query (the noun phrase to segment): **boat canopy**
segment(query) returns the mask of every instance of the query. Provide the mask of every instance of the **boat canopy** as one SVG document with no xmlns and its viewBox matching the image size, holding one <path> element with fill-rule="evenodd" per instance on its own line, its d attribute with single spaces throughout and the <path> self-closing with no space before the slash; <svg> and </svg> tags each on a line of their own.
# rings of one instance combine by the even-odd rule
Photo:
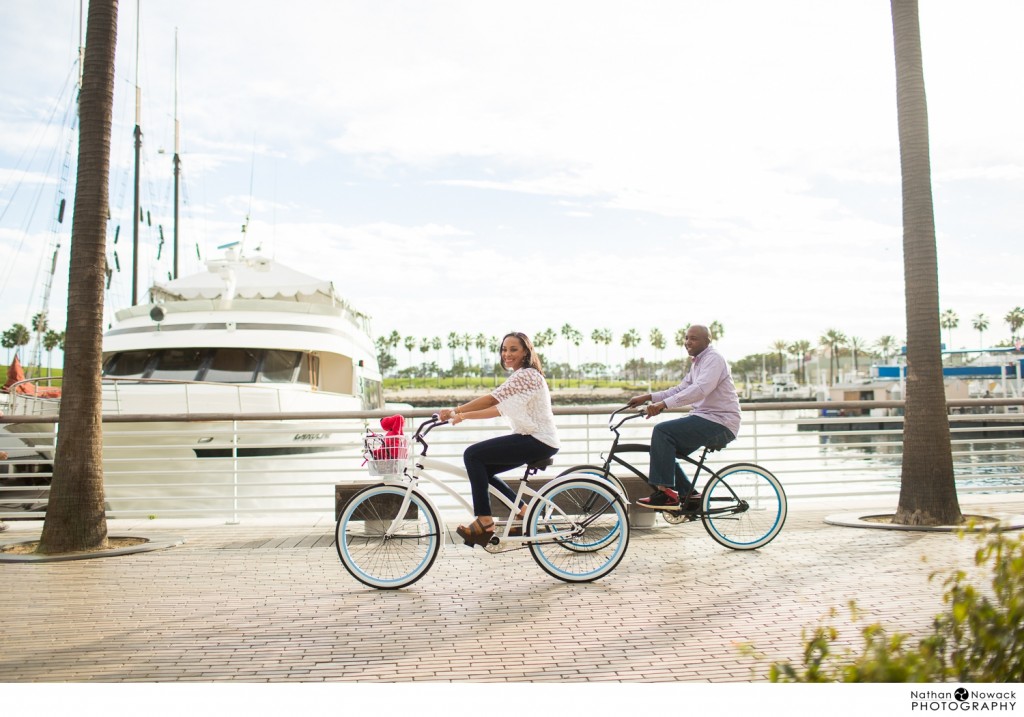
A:
<svg viewBox="0 0 1024 717">
<path fill-rule="evenodd" d="M 208 272 L 184 277 L 164 283 L 156 283 L 150 288 L 151 301 L 155 303 L 199 299 L 257 299 L 290 300 L 350 307 L 337 294 L 332 283 L 307 275 L 284 266 L 264 257 L 246 257 L 238 259 L 229 258 L 207 261 Z"/>
</svg>

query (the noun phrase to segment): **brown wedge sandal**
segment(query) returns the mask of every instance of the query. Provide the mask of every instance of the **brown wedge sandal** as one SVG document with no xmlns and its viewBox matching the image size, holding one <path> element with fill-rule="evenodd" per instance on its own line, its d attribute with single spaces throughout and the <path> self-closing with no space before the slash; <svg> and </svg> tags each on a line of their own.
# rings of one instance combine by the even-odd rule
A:
<svg viewBox="0 0 1024 717">
<path fill-rule="evenodd" d="M 456 532 L 463 540 L 465 545 L 472 547 L 478 545 L 482 547 L 488 545 L 494 536 L 495 530 L 494 525 L 484 526 L 478 518 L 468 526 L 458 526 Z"/>
</svg>

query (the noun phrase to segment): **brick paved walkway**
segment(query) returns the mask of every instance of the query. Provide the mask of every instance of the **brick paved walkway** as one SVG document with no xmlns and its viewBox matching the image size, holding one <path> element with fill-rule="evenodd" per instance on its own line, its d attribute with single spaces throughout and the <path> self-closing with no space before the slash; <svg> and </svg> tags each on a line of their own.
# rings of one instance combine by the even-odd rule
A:
<svg viewBox="0 0 1024 717">
<path fill-rule="evenodd" d="M 538 568 L 526 550 L 497 555 L 450 545 L 425 579 L 402 591 L 384 592 L 364 588 L 345 573 L 332 546 L 333 524 L 328 520 L 305 525 L 111 521 L 110 535 L 172 534 L 186 538 L 183 545 L 166 550 L 90 560 L 0 565 L 0 615 L 4 636 L 0 659 L 0 682 L 266 681 L 609 682 L 757 682 L 766 680 L 768 664 L 743 655 L 738 646 L 749 642 L 770 661 L 799 656 L 801 627 L 811 626 L 830 609 L 856 599 L 868 619 L 905 631 L 922 632 L 941 608 L 941 581 L 928 582 L 932 571 L 972 565 L 973 545 L 950 534 L 860 529 L 825 525 L 824 516 L 842 511 L 793 507 L 783 534 L 761 551 L 733 552 L 715 544 L 698 524 L 634 532 L 627 557 L 613 574 L 593 584 L 571 585 L 553 580 Z M 962 500 L 965 513 L 1024 513 L 1024 497 L 1010 504 Z M 39 525 L 11 522 L 0 540 L 14 542 L 38 537 Z"/>
</svg>

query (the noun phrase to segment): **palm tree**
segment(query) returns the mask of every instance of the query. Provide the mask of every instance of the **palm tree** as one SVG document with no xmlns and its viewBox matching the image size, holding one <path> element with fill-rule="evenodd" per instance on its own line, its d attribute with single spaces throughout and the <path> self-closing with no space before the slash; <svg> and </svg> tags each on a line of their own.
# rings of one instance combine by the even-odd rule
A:
<svg viewBox="0 0 1024 717">
<path fill-rule="evenodd" d="M 34 315 L 31 322 L 32 328 L 35 335 L 35 350 L 29 368 L 31 375 L 39 375 L 41 372 L 41 362 L 42 338 L 48 328 L 48 320 L 46 312 L 39 312 Z M 33 366 L 35 370 L 32 372 Z"/>
<path fill-rule="evenodd" d="M 571 338 L 576 329 L 567 323 L 561 327 L 560 334 L 562 337 L 566 339 L 567 355 L 566 361 L 567 365 L 571 365 L 571 348 L 570 350 Z"/>
<path fill-rule="evenodd" d="M 954 525 L 962 521 L 955 487 L 949 425 L 942 369 L 937 256 L 930 168 L 927 106 L 924 87 L 922 53 L 917 0 L 891 0 L 895 54 L 897 110 L 902 182 L 903 244 L 907 341 L 907 368 L 901 488 L 898 506 L 892 522 L 904 525 Z"/>
<path fill-rule="evenodd" d="M 591 338 L 595 345 L 603 344 L 605 348 L 605 362 L 606 370 L 610 371 L 609 360 L 609 347 L 613 339 L 613 334 L 611 330 L 607 328 L 602 329 L 596 329 L 591 333 Z"/>
<path fill-rule="evenodd" d="M 461 337 L 455 332 L 449 332 L 447 339 L 447 346 L 450 350 L 451 354 L 451 360 L 453 371 L 456 363 L 456 352 L 461 344 Z"/>
<path fill-rule="evenodd" d="M 492 358 L 500 355 L 500 341 L 497 337 L 493 336 L 488 339 L 488 349 L 491 353 Z M 492 377 L 492 385 L 496 385 L 496 378 L 500 365 L 500 361 L 494 361 L 494 367 L 491 373 Z"/>
<path fill-rule="evenodd" d="M 599 353 L 599 347 L 603 342 L 603 331 L 600 329 L 594 328 L 591 334 L 591 340 L 595 347 L 595 363 L 600 362 Z"/>
<path fill-rule="evenodd" d="M 45 554 L 102 549 L 108 546 L 104 499 L 102 453 L 102 342 L 106 225 L 109 202 L 109 177 L 117 17 L 117 0 L 90 0 L 79 106 L 79 144 L 71 246 L 67 310 L 66 353 L 59 416 L 60 436 L 57 442 L 48 506 L 37 552 Z"/>
<path fill-rule="evenodd" d="M 637 377 L 637 370 L 635 358 L 635 347 L 639 345 L 641 338 L 639 333 L 636 329 L 630 328 L 621 338 L 621 345 L 627 349 L 633 348 L 634 378 L 635 380 Z"/>
<path fill-rule="evenodd" d="M 1004 320 L 1009 326 L 1011 330 L 1011 342 L 1015 342 L 1018 337 L 1018 331 L 1024 324 L 1024 308 L 1020 307 L 1015 307 L 1014 309 L 1010 310 L 1004 318 Z"/>
<path fill-rule="evenodd" d="M 819 339 L 819 345 L 826 348 L 829 353 L 829 385 L 835 385 L 835 377 L 839 369 L 839 352 L 841 347 L 846 344 L 847 338 L 841 331 L 834 329 L 828 329 Z"/>
<path fill-rule="evenodd" d="M 52 375 L 52 352 L 61 342 L 61 334 L 52 330 L 48 330 L 43 337 L 43 346 L 47 353 L 47 373 Z"/>
<path fill-rule="evenodd" d="M 984 348 L 983 333 L 989 326 L 988 318 L 982 313 L 978 313 L 972 320 L 972 326 L 979 334 L 979 348 Z"/>
<path fill-rule="evenodd" d="M 712 341 L 717 341 L 724 337 L 724 326 L 718 321 L 716 320 L 711 322 L 709 328 L 708 326 Z"/>
<path fill-rule="evenodd" d="M 652 328 L 649 334 L 649 339 L 651 346 L 657 351 L 655 358 L 656 362 L 661 363 L 661 353 L 667 345 L 667 342 L 662 332 L 656 328 Z"/>
<path fill-rule="evenodd" d="M 11 364 L 11 353 L 15 345 L 11 331 L 7 330 L 0 335 L 0 347 L 4 348 L 8 350 L 7 359 L 7 363 Z"/>
<path fill-rule="evenodd" d="M 409 367 L 411 368 L 413 365 L 412 351 L 416 348 L 417 344 L 417 338 L 413 336 L 406 336 L 403 340 L 403 345 L 407 350 L 409 354 Z"/>
<path fill-rule="evenodd" d="M 959 323 L 959 318 L 955 311 L 951 309 L 948 309 L 941 314 L 940 323 L 941 327 L 948 330 L 947 339 L 948 337 L 947 346 L 949 350 L 953 349 L 951 334 L 952 329 L 957 328 Z"/>
<path fill-rule="evenodd" d="M 485 351 L 487 347 L 487 337 L 482 333 L 478 333 L 474 338 L 474 346 L 479 351 L 480 365 L 480 375 L 483 376 L 483 368 L 485 360 Z"/>
<path fill-rule="evenodd" d="M 432 347 L 431 340 L 429 337 L 425 337 L 420 340 L 419 348 L 420 352 L 424 355 L 422 363 L 425 365 L 427 364 L 426 357 L 425 355 L 430 351 Z"/>
<path fill-rule="evenodd" d="M 856 375 L 859 371 L 858 354 L 866 351 L 867 344 L 866 340 L 855 336 L 848 339 L 847 344 L 851 351 L 852 355 L 854 372 Z"/>
<path fill-rule="evenodd" d="M 797 357 L 798 363 L 798 370 L 800 374 L 800 379 L 802 383 L 806 384 L 806 370 L 805 361 L 807 353 L 810 351 L 811 345 L 809 341 L 804 339 L 793 342 L 788 349 L 791 354 Z"/>
<path fill-rule="evenodd" d="M 553 329 L 548 328 L 535 334 L 533 338 L 534 347 L 539 350 L 549 346 L 553 346 L 557 338 L 557 335 Z"/>
<path fill-rule="evenodd" d="M 23 324 L 15 323 L 8 331 L 4 332 L 4 348 L 13 349 L 17 355 L 17 349 L 28 344 L 31 339 L 31 335 L 29 331 Z M 8 364 L 11 361 L 9 351 Z"/>
<path fill-rule="evenodd" d="M 441 338 L 438 335 L 431 338 L 431 347 L 435 353 L 437 368 L 437 383 L 439 387 L 441 384 L 441 365 L 440 352 L 444 345 Z"/>
<path fill-rule="evenodd" d="M 393 330 L 387 339 L 387 343 L 390 348 L 392 356 L 397 364 L 397 357 L 394 353 L 398 346 L 401 344 L 402 338 L 397 330 Z"/>
<path fill-rule="evenodd" d="M 890 335 L 885 335 L 876 340 L 875 347 L 881 352 L 883 360 L 887 361 L 890 357 L 894 355 L 896 351 L 896 346 L 898 342 L 896 338 Z"/>
<path fill-rule="evenodd" d="M 784 340 L 775 340 L 772 345 L 772 349 L 777 352 L 778 358 L 778 373 L 784 373 L 784 354 L 787 350 L 787 342 Z"/>
</svg>

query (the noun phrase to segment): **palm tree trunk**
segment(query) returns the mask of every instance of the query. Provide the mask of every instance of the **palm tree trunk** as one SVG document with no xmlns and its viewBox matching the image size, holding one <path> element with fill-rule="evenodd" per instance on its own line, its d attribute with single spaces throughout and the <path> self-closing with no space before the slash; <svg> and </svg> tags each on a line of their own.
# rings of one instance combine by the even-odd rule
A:
<svg viewBox="0 0 1024 717">
<path fill-rule="evenodd" d="M 930 171 L 928 121 L 923 75 L 917 0 L 891 0 L 896 66 L 899 139 L 901 160 L 907 341 L 907 380 L 901 491 L 894 523 L 908 525 L 952 525 L 962 521 L 955 488 L 948 419 L 942 371 L 937 259 Z"/>
<path fill-rule="evenodd" d="M 71 247 L 64 375 L 53 477 L 39 549 L 41 553 L 71 552 L 105 547 L 108 539 L 104 502 L 102 458 L 102 398 L 101 365 L 104 269 L 117 21 L 117 0 L 91 0 L 89 4 L 80 104 L 80 138 Z"/>
</svg>

